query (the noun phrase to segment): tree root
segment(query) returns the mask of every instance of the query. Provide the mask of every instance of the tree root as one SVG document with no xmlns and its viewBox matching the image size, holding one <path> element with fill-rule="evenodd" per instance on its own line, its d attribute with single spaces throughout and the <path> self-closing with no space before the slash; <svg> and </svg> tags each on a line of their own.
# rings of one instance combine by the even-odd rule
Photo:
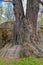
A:
<svg viewBox="0 0 43 65">
<path fill-rule="evenodd" d="M 24 44 L 23 46 L 21 45 L 16 45 L 12 46 L 12 44 L 9 44 L 5 45 L 5 47 L 0 51 L 0 55 L 3 57 L 10 58 L 20 58 L 21 55 L 28 56 L 32 56 L 33 55 L 39 57 L 43 57 L 43 53 L 39 52 L 38 48 L 37 48 L 30 43 L 31 44 Z M 37 45 L 37 47 L 38 47 L 38 46 Z"/>
<path fill-rule="evenodd" d="M 8 44 L 0 51 L 0 55 L 3 57 L 12 58 L 20 58 L 20 55 L 22 46 L 20 45 L 16 45 L 12 46 L 12 44 Z"/>
</svg>

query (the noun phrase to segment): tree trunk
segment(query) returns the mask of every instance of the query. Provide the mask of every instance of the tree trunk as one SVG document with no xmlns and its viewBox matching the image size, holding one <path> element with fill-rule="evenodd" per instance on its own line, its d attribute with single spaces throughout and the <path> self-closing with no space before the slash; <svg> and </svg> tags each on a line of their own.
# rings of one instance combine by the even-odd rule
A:
<svg viewBox="0 0 43 65">
<path fill-rule="evenodd" d="M 35 1 L 31 0 L 28 0 L 30 1 L 27 0 L 27 10 L 26 16 L 33 24 L 34 29 L 36 29 L 37 23 L 37 19 L 39 8 L 39 0 L 33 0 Z"/>
<path fill-rule="evenodd" d="M 27 13 L 26 11 L 26 16 L 24 16 L 23 6 L 22 5 L 22 1 L 20 0 L 13 0 L 14 10 L 15 17 L 16 21 L 14 22 L 13 35 L 13 43 L 11 44 L 6 45 L 0 52 L 2 56 L 10 58 L 19 58 L 22 53 L 23 55 L 27 56 L 31 55 L 40 56 L 38 57 L 43 56 L 43 45 L 42 47 L 43 44 L 40 44 L 40 38 L 36 31 L 37 22 L 37 18 L 39 9 L 39 0 L 27 0 L 27 11 L 26 9 Z"/>
<path fill-rule="evenodd" d="M 17 20 L 14 22 L 14 26 L 12 32 L 13 34 L 12 34 L 12 44 L 9 44 L 5 46 L 4 49 L 1 50 L 1 52 L 0 52 L 2 56 L 4 56 L 4 57 L 8 57 L 8 58 L 19 58 L 20 57 L 21 51 L 22 50 L 23 38 L 25 36 L 23 34 L 24 34 L 24 30 L 23 30 L 23 19 L 24 19 L 24 11 L 23 11 L 22 1 L 20 0 L 18 1 L 18 0 L 15 0 L 13 1 L 13 5 L 14 5 L 14 14 L 15 14 L 15 19 Z M 8 45 L 10 45 L 8 46 Z M 6 46 L 7 46 L 7 47 Z M 9 46 L 10 46 L 10 47 Z M 6 48 L 6 49 L 5 49 Z M 4 53 L 3 53 L 4 52 Z"/>
<path fill-rule="evenodd" d="M 27 0 L 27 6 L 26 19 L 28 19 L 24 21 L 25 25 L 24 31 L 25 31 L 24 35 L 25 33 L 24 37 L 25 35 L 24 39 L 25 37 L 24 41 L 24 45 L 27 45 L 28 50 L 27 50 L 25 46 L 25 51 L 28 51 L 26 52 L 25 53 L 28 57 L 28 52 L 30 49 L 29 55 L 34 54 L 32 55 L 41 56 L 43 55 L 43 51 L 41 47 L 40 46 L 40 38 L 37 32 L 36 33 L 37 20 L 38 13 L 39 9 L 39 0 Z M 28 48 L 28 44 L 29 46 L 31 48 Z"/>
<path fill-rule="evenodd" d="M 23 9 L 22 2 L 21 0 L 17 1 L 19 0 L 16 1 L 16 0 L 13 1 L 14 8 L 14 12 L 16 20 L 14 26 L 13 30 L 13 34 L 14 34 L 13 37 L 15 37 L 14 35 L 15 35 L 14 33 L 16 31 L 16 38 L 15 39 L 16 39 L 16 43 L 14 44 L 22 44 L 23 42 L 23 31 L 24 33 L 23 27 L 23 23 L 24 13 Z M 15 41 L 14 40 L 14 42 L 15 42 Z M 14 31 L 14 30 L 15 30 L 15 31 Z M 14 38 L 13 38 L 13 39 L 14 39 Z"/>
</svg>

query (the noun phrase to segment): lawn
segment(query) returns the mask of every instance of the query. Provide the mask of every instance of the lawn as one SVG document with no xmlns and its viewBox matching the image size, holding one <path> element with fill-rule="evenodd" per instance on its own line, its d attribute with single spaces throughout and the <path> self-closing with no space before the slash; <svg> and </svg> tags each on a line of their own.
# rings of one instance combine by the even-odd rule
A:
<svg viewBox="0 0 43 65">
<path fill-rule="evenodd" d="M 8 59 L 0 57 L 0 65 L 43 65 L 43 58 L 30 57 L 18 59 Z"/>
</svg>

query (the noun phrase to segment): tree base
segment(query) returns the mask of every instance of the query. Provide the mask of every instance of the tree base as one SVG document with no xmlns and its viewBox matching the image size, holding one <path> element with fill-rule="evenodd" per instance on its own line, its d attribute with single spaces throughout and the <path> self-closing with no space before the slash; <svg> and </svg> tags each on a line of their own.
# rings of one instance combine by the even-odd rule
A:
<svg viewBox="0 0 43 65">
<path fill-rule="evenodd" d="M 14 58 L 14 59 L 17 58 L 21 58 L 19 57 L 23 55 L 26 56 L 32 56 L 33 55 L 39 57 L 43 57 L 43 52 L 43 47 L 42 49 L 40 45 L 36 45 L 40 48 L 40 51 L 42 51 L 42 52 L 40 52 L 39 52 L 37 48 L 30 43 L 31 44 L 24 44 L 23 46 L 21 45 L 13 45 L 12 47 L 12 44 L 6 44 L 4 48 L 1 49 L 0 54 L 2 57 L 11 58 L 11 59 Z"/>
<path fill-rule="evenodd" d="M 10 58 L 20 58 L 20 55 L 22 46 L 20 45 L 16 45 L 12 46 L 12 44 L 9 44 L 5 45 L 5 47 L 0 51 L 0 55 L 3 57 Z"/>
</svg>

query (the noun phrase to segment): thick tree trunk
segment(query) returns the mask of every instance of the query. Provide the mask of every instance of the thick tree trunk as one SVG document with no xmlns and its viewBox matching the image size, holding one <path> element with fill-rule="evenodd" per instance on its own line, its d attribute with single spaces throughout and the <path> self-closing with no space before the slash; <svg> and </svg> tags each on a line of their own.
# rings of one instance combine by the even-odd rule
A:
<svg viewBox="0 0 43 65">
<path fill-rule="evenodd" d="M 39 46 L 40 44 L 40 38 L 37 32 L 36 33 L 37 20 L 38 13 L 39 9 L 39 0 L 27 0 L 27 8 L 26 19 L 28 19 L 24 21 L 25 25 L 24 31 L 25 31 L 24 35 L 25 33 L 24 37 L 25 35 L 24 44 L 25 46 L 26 44 L 28 49 L 28 45 L 30 45 L 30 49 L 26 50 L 26 46 L 25 49 L 27 52 L 26 53 L 28 56 L 28 52 L 29 50 L 33 50 L 31 51 L 30 52 L 30 56 L 31 54 L 32 51 L 32 53 L 33 55 L 42 56 L 43 55 L 43 51 L 41 47 Z M 31 46 L 32 46 L 32 47 L 31 48 Z M 34 48 L 36 49 L 33 49 Z"/>
<path fill-rule="evenodd" d="M 14 14 L 15 14 L 15 19 L 17 20 L 14 22 L 14 26 L 12 31 L 13 34 L 12 34 L 12 44 L 8 44 L 9 46 L 7 46 L 7 47 L 5 46 L 4 49 L 1 50 L 1 55 L 5 57 L 8 57 L 8 58 L 19 58 L 20 57 L 21 51 L 22 50 L 23 38 L 24 37 L 24 30 L 23 30 L 23 19 L 24 19 L 24 11 L 23 11 L 22 0 L 15 0 L 13 1 L 13 5 L 14 5 Z M 4 50 L 4 53 L 3 53 Z M 11 46 L 9 47 L 9 46 Z M 6 47 L 6 49 L 5 48 Z"/>
<path fill-rule="evenodd" d="M 27 19 L 29 19 L 33 24 L 34 29 L 36 29 L 37 23 L 37 19 L 39 8 L 39 0 L 33 0 L 35 1 L 31 0 L 28 0 L 30 1 L 27 0 L 27 12 L 26 15 Z"/>
<path fill-rule="evenodd" d="M 37 18 L 39 9 L 39 0 L 27 0 L 27 8 L 26 17 L 24 17 L 23 6 L 22 5 L 22 1 L 20 0 L 13 0 L 14 10 L 14 12 L 16 20 L 14 23 L 13 34 L 13 43 L 11 44 L 6 45 L 0 52 L 2 56 L 10 58 L 19 58 L 22 53 L 23 55 L 27 56 L 31 55 L 40 56 L 38 57 L 43 56 L 43 45 L 42 47 L 43 44 L 40 44 L 40 40 L 39 36 L 36 31 L 37 22 Z"/>
<path fill-rule="evenodd" d="M 22 0 L 17 1 L 19 0 L 16 1 L 16 0 L 13 1 L 14 8 L 14 12 L 16 20 L 14 26 L 13 30 L 13 34 L 14 34 L 13 37 L 15 37 L 14 35 L 15 35 L 14 33 L 16 31 L 16 38 L 15 39 L 16 39 L 16 43 L 14 44 L 22 44 L 23 42 L 23 31 L 24 33 L 23 28 L 23 23 L 24 13 L 22 4 Z M 15 41 L 14 40 L 14 42 L 15 42 Z M 15 31 L 14 31 L 14 30 L 15 30 Z M 13 38 L 13 39 L 14 39 L 14 38 Z"/>
</svg>

